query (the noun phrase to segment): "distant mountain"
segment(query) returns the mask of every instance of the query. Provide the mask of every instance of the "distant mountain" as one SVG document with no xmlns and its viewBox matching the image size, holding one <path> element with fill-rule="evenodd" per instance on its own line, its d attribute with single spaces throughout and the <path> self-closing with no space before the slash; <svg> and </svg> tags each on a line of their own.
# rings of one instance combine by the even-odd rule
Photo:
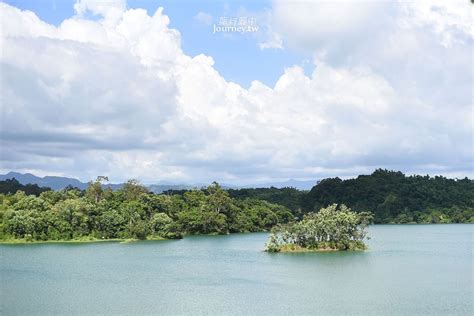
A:
<svg viewBox="0 0 474 316">
<path fill-rule="evenodd" d="M 69 185 L 76 187 L 82 190 L 86 189 L 88 187 L 88 183 L 82 182 L 75 178 L 52 176 L 39 177 L 29 173 L 24 174 L 16 172 L 10 172 L 6 174 L 0 175 L 0 181 L 15 178 L 21 185 L 32 184 L 36 184 L 41 187 L 48 187 L 54 190 L 59 190 L 63 189 Z M 146 187 L 155 194 L 158 194 L 168 190 L 187 190 L 197 188 L 206 187 L 208 184 L 196 184 L 192 185 L 186 184 L 173 184 L 168 183 L 164 184 L 153 184 Z M 111 188 L 114 190 L 120 189 L 123 185 L 123 183 L 114 184 L 112 183 L 107 183 L 102 186 Z M 226 185 L 225 188 L 231 187 Z"/>
<path fill-rule="evenodd" d="M 87 188 L 88 184 L 80 181 L 74 178 L 51 176 L 39 177 L 29 173 L 24 174 L 15 172 L 10 172 L 4 175 L 0 175 L 0 180 L 10 179 L 14 178 L 24 185 L 29 184 L 36 184 L 41 187 L 49 187 L 54 190 L 59 190 L 64 188 L 70 185 L 77 188 L 82 189 Z"/>
<path fill-rule="evenodd" d="M 24 174 L 16 172 L 10 172 L 0 176 L 0 181 L 14 178 L 18 180 L 20 184 L 36 184 L 41 187 L 49 187 L 54 190 L 60 190 L 70 185 L 83 190 L 88 187 L 88 183 L 82 182 L 75 178 L 52 176 L 39 177 L 29 173 Z M 303 181 L 291 179 L 283 182 L 252 184 L 241 186 L 237 186 L 229 184 L 220 184 L 224 189 L 251 188 L 267 188 L 274 187 L 278 188 L 289 187 L 293 187 L 300 190 L 310 190 L 317 182 L 316 180 L 310 181 Z M 205 187 L 209 184 L 200 183 L 192 184 L 182 184 L 162 183 L 160 184 L 153 184 L 146 187 L 151 191 L 156 194 L 169 190 L 187 190 L 197 188 Z M 123 183 L 114 184 L 112 183 L 108 183 L 103 185 L 117 191 L 119 189 L 123 186 Z"/>
</svg>

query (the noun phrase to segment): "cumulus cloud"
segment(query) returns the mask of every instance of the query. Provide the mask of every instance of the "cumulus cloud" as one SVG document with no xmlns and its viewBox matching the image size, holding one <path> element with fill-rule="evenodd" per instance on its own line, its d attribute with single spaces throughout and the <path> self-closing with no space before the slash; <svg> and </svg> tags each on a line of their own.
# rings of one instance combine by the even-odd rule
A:
<svg viewBox="0 0 474 316">
<path fill-rule="evenodd" d="M 453 41 L 463 41 L 467 38 L 474 38 L 474 29 L 472 21 L 474 14 L 474 6 L 470 5 L 468 1 L 461 0 L 445 1 L 433 1 L 423 0 L 419 1 L 400 2 L 401 7 L 406 15 L 401 22 L 407 25 L 424 26 L 428 27 L 442 38 L 443 45 L 447 46 L 451 46 Z"/>
<path fill-rule="evenodd" d="M 386 10 L 391 4 L 386 2 L 368 1 L 340 1 L 336 3 L 329 1 L 293 1 L 277 0 L 273 5 L 270 24 L 272 28 L 290 48 L 312 52 L 316 50 L 328 50 L 333 53 L 354 45 L 371 37 L 380 28 L 382 24 L 389 23 L 390 17 Z"/>
<path fill-rule="evenodd" d="M 98 15 L 103 17 L 107 21 L 114 22 L 121 17 L 126 8 L 126 4 L 125 0 L 104 0 L 100 1 L 94 0 L 78 0 L 74 5 L 74 9 L 76 13 L 80 16 L 85 15 L 88 11 L 94 15 Z"/>
<path fill-rule="evenodd" d="M 470 62 L 471 40 L 457 31 L 452 34 L 449 48 L 439 37 L 439 30 L 427 34 L 419 23 L 398 23 L 397 14 L 405 14 L 400 8 L 389 14 L 393 22 L 370 20 L 381 11 L 379 5 L 335 10 L 328 6 L 318 13 L 320 29 L 315 31 L 307 10 L 301 7 L 280 24 L 281 39 L 314 53 L 314 71 L 307 75 L 300 66 L 287 67 L 273 88 L 255 80 L 248 89 L 225 79 L 215 70 L 213 57 L 204 55 L 188 56 L 182 51 L 180 32 L 169 27 L 170 21 L 161 7 L 151 15 L 141 9 L 127 9 L 124 2 L 104 3 L 81 1 L 75 5 L 76 15 L 56 27 L 40 20 L 34 13 L 0 3 L 1 27 L 1 170 L 33 171 L 38 174 L 67 174 L 87 180 L 98 174 L 108 174 L 117 182 L 133 176 L 149 182 L 164 180 L 198 182 L 215 180 L 242 183 L 260 180 L 295 178 L 318 178 L 331 175 L 352 175 L 379 167 L 399 169 L 409 172 L 433 172 L 454 175 L 470 175 L 472 160 L 472 115 L 470 94 L 473 75 L 465 64 Z M 384 42 L 377 31 L 368 31 L 372 26 L 388 24 Z M 275 3 L 275 17 L 281 20 L 287 3 Z M 354 51 L 345 51 L 337 40 L 345 38 Z M 364 31 L 374 35 L 375 41 L 363 41 Z M 332 28 L 330 15 L 343 23 Z M 282 30 L 289 25 L 294 31 L 294 38 Z M 377 50 L 367 55 L 369 44 Z M 448 61 L 441 58 L 449 54 L 454 57 Z M 88 18 L 87 11 L 100 18 Z"/>
</svg>

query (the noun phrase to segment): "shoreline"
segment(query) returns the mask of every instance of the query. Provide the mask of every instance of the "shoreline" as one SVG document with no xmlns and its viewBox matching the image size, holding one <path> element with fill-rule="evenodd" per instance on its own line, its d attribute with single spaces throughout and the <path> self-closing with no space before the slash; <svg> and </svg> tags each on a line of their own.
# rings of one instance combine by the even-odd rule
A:
<svg viewBox="0 0 474 316">
<path fill-rule="evenodd" d="M 126 239 L 98 239 L 84 240 L 80 239 L 64 240 L 35 240 L 29 241 L 22 239 L 9 239 L 7 240 L 2 240 L 0 241 L 0 245 L 14 245 L 19 244 L 17 245 L 30 244 L 54 244 L 54 243 L 58 244 L 62 243 L 75 244 L 90 243 L 113 242 L 125 242 L 128 240 Z"/>
<path fill-rule="evenodd" d="M 27 245 L 32 244 L 30 245 L 37 244 L 80 244 L 99 243 L 114 242 L 123 244 L 132 243 L 140 241 L 155 241 L 172 240 L 174 239 L 169 239 L 158 237 L 152 237 L 154 238 L 143 239 L 145 240 L 126 238 L 128 239 L 113 238 L 115 239 L 92 239 L 88 240 L 88 239 L 82 240 L 84 239 L 60 240 L 35 240 L 29 241 L 22 239 L 16 239 L 0 240 L 0 245 Z"/>
<path fill-rule="evenodd" d="M 131 243 L 141 241 L 151 241 L 176 240 L 159 237 L 151 237 L 143 240 L 127 238 L 101 239 L 96 238 L 90 239 L 55 240 L 36 240 L 28 241 L 24 239 L 10 239 L 0 240 L 0 245 L 17 245 L 40 244 L 76 244 L 97 243 L 106 242 Z M 431 226 L 446 225 L 474 225 L 474 223 L 466 222 L 468 223 L 407 223 L 399 224 L 391 223 L 373 224 L 369 226 L 377 225 L 384 226 L 414 226 L 419 225 L 426 226 L 433 225 Z M 312 249 L 304 248 L 306 249 L 294 250 L 280 250 L 281 253 L 292 253 L 315 252 L 324 252 L 347 251 L 363 251 L 367 249 L 348 250 L 328 249 Z M 267 229 L 266 231 L 248 232 L 239 232 L 223 234 L 188 234 L 183 236 L 183 238 L 187 237 L 210 236 L 223 236 L 237 234 L 267 233 L 270 233 Z"/>
<path fill-rule="evenodd" d="M 301 249 L 289 250 L 288 249 L 277 251 L 279 252 L 272 252 L 275 253 L 323 253 L 342 252 L 355 252 L 366 251 L 369 249 L 343 249 L 323 248 L 316 248 L 314 249 L 305 248 Z"/>
<path fill-rule="evenodd" d="M 268 251 L 266 252 L 281 253 L 309 253 L 330 252 L 342 252 L 351 251 L 349 252 L 356 251 L 365 251 L 369 248 L 365 247 L 366 248 L 345 249 L 341 249 L 328 247 L 312 248 L 308 248 L 295 245 L 284 245 L 278 250 L 280 251 Z"/>
<path fill-rule="evenodd" d="M 368 250 L 368 246 L 364 244 L 360 245 L 352 244 L 352 247 L 345 249 L 338 248 L 336 247 L 332 247 L 327 244 L 323 244 L 318 247 L 311 248 L 305 247 L 295 244 L 285 244 L 280 246 L 280 248 L 271 250 L 266 249 L 265 251 L 271 253 L 304 253 L 313 252 L 311 253 L 318 252 L 331 252 L 364 251 Z"/>
<path fill-rule="evenodd" d="M 90 243 L 113 242 L 117 242 L 125 244 L 130 243 L 142 241 L 156 241 L 173 240 L 177 240 L 184 239 L 185 237 L 216 236 L 225 236 L 235 234 L 267 233 L 270 231 L 264 230 L 265 231 L 251 232 L 237 232 L 222 234 L 218 233 L 198 234 L 187 234 L 180 238 L 165 238 L 157 236 L 151 236 L 146 239 L 122 238 L 105 239 L 91 238 L 64 240 L 34 240 L 28 241 L 24 239 L 10 239 L 0 240 L 0 245 L 30 244 L 36 244 L 59 243 L 69 243 L 73 244 Z"/>
</svg>

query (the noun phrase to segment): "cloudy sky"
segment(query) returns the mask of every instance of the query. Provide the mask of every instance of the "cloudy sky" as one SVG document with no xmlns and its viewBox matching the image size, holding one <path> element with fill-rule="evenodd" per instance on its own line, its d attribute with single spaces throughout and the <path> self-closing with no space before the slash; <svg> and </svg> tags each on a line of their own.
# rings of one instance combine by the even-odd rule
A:
<svg viewBox="0 0 474 316">
<path fill-rule="evenodd" d="M 146 183 L 165 181 L 191 183 L 216 181 L 237 184 L 297 179 L 318 179 L 330 176 L 350 177 L 382 167 L 412 174 L 441 174 L 452 177 L 473 177 L 473 12 L 471 1 L 355 1 L 347 2 L 297 1 L 110 1 L 8 0 L 0 2 L 1 122 L 1 172 L 15 171 L 46 175 L 72 176 L 87 181 L 98 175 L 108 175 L 114 183 L 135 177 Z M 214 25 L 243 17 L 258 27 L 258 32 L 214 32 Z"/>
</svg>

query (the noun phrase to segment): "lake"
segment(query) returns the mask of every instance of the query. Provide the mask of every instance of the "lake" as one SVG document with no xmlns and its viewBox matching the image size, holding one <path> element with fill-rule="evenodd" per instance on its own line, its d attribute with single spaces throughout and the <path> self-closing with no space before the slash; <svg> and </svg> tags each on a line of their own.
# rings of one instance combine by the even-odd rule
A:
<svg viewBox="0 0 474 316">
<path fill-rule="evenodd" d="M 293 314 L 348 315 L 407 315 L 418 314 L 441 315 L 468 315 L 473 313 L 473 225 L 375 225 L 370 227 L 369 251 L 363 252 L 312 253 L 298 254 L 271 254 L 262 252 L 268 233 L 235 234 L 226 236 L 193 236 L 171 241 L 147 241 L 125 244 L 116 243 L 0 245 L 1 263 L 1 315 L 18 314 L 158 314 L 167 315 L 182 314 L 289 315 Z"/>
</svg>

